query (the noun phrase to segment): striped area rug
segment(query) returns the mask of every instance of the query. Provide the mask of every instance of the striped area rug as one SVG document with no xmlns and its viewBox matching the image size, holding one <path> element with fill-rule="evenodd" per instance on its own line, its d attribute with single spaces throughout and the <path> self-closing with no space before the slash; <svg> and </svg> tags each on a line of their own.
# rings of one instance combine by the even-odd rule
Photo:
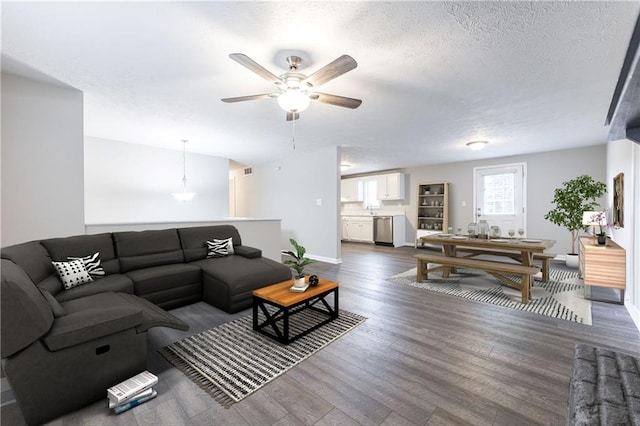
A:
<svg viewBox="0 0 640 426">
<path fill-rule="evenodd" d="M 578 277 L 578 271 L 569 271 L 550 268 L 550 278 L 548 283 L 544 283 L 535 278 L 531 294 L 531 301 L 527 304 L 521 304 L 521 295 L 519 291 L 506 286 L 490 275 L 478 270 L 458 268 L 458 274 L 453 274 L 447 279 L 440 278 L 437 274 L 430 274 L 430 278 L 422 283 L 417 283 L 416 276 L 418 269 L 415 268 L 387 279 L 394 283 L 402 284 L 437 292 L 519 310 L 535 313 L 555 318 L 591 325 L 591 302 L 584 298 L 584 285 Z M 508 276 L 515 281 L 521 282 L 521 278 L 517 276 Z"/>
<path fill-rule="evenodd" d="M 252 330 L 252 316 L 249 315 L 189 337 L 160 349 L 159 353 L 180 370 L 221 404 L 227 408 L 249 395 L 365 321 L 365 317 L 341 309 L 339 318 L 319 328 L 288 345 L 283 345 L 267 337 Z M 324 320 L 326 316 L 307 308 L 290 318 L 290 327 L 293 332 L 300 328 L 305 329 Z"/>
</svg>

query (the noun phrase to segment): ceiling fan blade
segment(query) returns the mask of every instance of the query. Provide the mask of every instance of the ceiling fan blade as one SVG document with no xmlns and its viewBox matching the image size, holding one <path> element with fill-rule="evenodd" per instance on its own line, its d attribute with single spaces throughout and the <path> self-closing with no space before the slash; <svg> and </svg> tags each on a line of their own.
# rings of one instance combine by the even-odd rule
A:
<svg viewBox="0 0 640 426">
<path fill-rule="evenodd" d="M 269 98 L 273 97 L 273 94 L 260 94 L 256 95 L 242 96 L 238 97 L 226 98 L 221 99 L 223 102 L 230 103 L 245 101 L 263 99 Z"/>
<path fill-rule="evenodd" d="M 282 82 L 279 78 L 244 54 L 238 53 L 233 53 L 228 56 L 232 59 L 260 76 L 266 80 L 272 83 L 277 84 L 282 84 Z"/>
<path fill-rule="evenodd" d="M 296 120 L 300 118 L 300 113 L 296 112 L 286 112 L 286 119 L 287 121 L 291 121 Z"/>
<path fill-rule="evenodd" d="M 356 109 L 362 104 L 362 100 L 358 99 L 329 94 L 315 92 L 314 94 L 309 97 L 313 100 L 316 100 L 321 102 L 333 105 L 352 109 Z"/>
<path fill-rule="evenodd" d="M 306 79 L 305 82 L 309 83 L 313 86 L 318 86 L 339 76 L 357 67 L 357 63 L 353 58 L 348 55 L 343 55 L 338 58 L 324 67 L 320 69 Z"/>
</svg>

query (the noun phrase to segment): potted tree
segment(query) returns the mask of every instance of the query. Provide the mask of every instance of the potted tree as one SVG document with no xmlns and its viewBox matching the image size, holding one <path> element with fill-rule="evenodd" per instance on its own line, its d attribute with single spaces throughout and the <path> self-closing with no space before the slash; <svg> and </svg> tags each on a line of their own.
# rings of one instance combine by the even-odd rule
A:
<svg viewBox="0 0 640 426">
<path fill-rule="evenodd" d="M 573 267 L 577 267 L 578 263 L 578 255 L 576 251 L 576 243 L 579 230 L 588 231 L 588 225 L 583 224 L 583 212 L 588 211 L 593 211 L 599 204 L 595 201 L 606 193 L 606 184 L 602 182 L 596 181 L 587 175 L 582 175 L 571 180 L 563 182 L 563 186 L 554 190 L 554 198 L 552 202 L 555 206 L 552 210 L 545 214 L 544 218 L 559 226 L 563 226 L 571 232 L 571 252 L 567 254 L 566 262 L 567 266 Z"/>
<path fill-rule="evenodd" d="M 305 287 L 305 281 L 304 268 L 309 265 L 316 262 L 315 260 L 305 257 L 306 249 L 300 245 L 292 238 L 289 240 L 295 251 L 288 250 L 283 250 L 282 253 L 293 258 L 294 259 L 285 259 L 284 264 L 289 266 L 293 270 L 295 271 L 294 278 L 294 287 Z"/>
</svg>

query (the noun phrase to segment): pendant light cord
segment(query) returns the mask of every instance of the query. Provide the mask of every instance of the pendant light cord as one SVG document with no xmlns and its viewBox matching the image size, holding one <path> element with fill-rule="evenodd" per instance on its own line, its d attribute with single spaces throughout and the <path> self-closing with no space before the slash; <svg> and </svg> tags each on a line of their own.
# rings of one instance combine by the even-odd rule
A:
<svg viewBox="0 0 640 426">
<path fill-rule="evenodd" d="M 186 192 L 186 185 L 187 181 L 186 174 L 186 146 L 187 140 L 182 140 L 183 144 L 183 192 Z"/>
</svg>

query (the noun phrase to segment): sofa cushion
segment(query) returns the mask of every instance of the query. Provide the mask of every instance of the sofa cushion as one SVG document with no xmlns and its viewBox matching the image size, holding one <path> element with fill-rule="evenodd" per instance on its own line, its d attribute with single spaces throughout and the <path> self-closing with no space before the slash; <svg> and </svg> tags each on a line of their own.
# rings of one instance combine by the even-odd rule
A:
<svg viewBox="0 0 640 426">
<path fill-rule="evenodd" d="M 51 330 L 43 339 L 49 350 L 55 351 L 87 342 L 131 328 L 138 326 L 143 322 L 143 315 L 142 310 L 139 306 L 133 305 L 126 300 L 121 299 L 116 293 L 103 293 L 69 301 L 61 304 L 68 314 L 56 319 Z"/>
<path fill-rule="evenodd" d="M 206 241 L 216 239 L 223 239 L 232 238 L 234 248 L 235 247 L 242 244 L 241 238 L 237 229 L 231 225 L 218 225 L 214 226 L 210 226 L 186 228 L 178 228 L 178 232 L 184 253 L 185 261 L 189 262 L 206 258 L 207 254 Z"/>
<path fill-rule="evenodd" d="M 54 320 L 52 310 L 44 297 L 33 283 L 31 279 L 23 269 L 9 260 L 2 259 L 0 266 L 2 272 L 0 293 L 1 303 L 0 307 L 1 321 L 0 343 L 1 357 L 5 358 L 25 348 L 49 331 Z"/>
<path fill-rule="evenodd" d="M 129 277 L 123 274 L 115 274 L 113 275 L 108 275 L 103 278 L 95 279 L 93 283 L 77 287 L 67 290 L 55 294 L 56 299 L 61 302 L 72 300 L 96 294 L 108 292 L 112 292 L 133 294 L 134 291 L 133 282 Z"/>
<path fill-rule="evenodd" d="M 143 322 L 136 327 L 136 331 L 140 333 L 144 332 L 153 327 L 168 327 L 185 331 L 189 329 L 189 325 L 178 318 L 147 300 L 133 295 L 119 294 L 120 297 L 125 300 L 129 300 L 131 304 L 138 306 L 142 309 L 143 317 Z"/>
<path fill-rule="evenodd" d="M 236 255 L 232 255 L 226 257 L 200 260 L 192 263 L 202 268 L 203 273 L 216 280 L 227 285 L 230 290 L 230 294 L 234 294 L 256 289 L 272 283 L 282 281 L 291 278 L 291 273 L 287 267 L 270 259 L 265 258 L 251 259 Z"/>
<path fill-rule="evenodd" d="M 184 262 L 184 257 L 176 229 L 156 230 L 122 232 L 112 233 L 115 244 L 116 253 L 120 261 L 121 272 L 126 272 L 144 268 Z"/>
<path fill-rule="evenodd" d="M 83 235 L 61 238 L 56 238 L 43 240 L 42 244 L 47 250 L 53 261 L 66 261 L 70 257 L 83 257 L 91 255 L 98 252 L 102 267 L 107 275 L 120 272 L 119 262 L 116 257 L 113 240 L 110 233 L 102 233 L 104 234 L 87 235 Z"/>
<path fill-rule="evenodd" d="M 135 295 L 143 295 L 157 292 L 188 284 L 200 283 L 201 279 L 201 269 L 197 266 L 190 264 L 174 264 L 151 267 L 127 272 L 126 274 L 133 282 Z"/>
<path fill-rule="evenodd" d="M 63 285 L 66 290 L 85 284 L 89 283 L 93 281 L 86 268 L 83 260 L 79 259 L 77 260 L 62 262 L 52 262 L 58 273 Z"/>
<path fill-rule="evenodd" d="M 23 269 L 33 282 L 37 284 L 56 272 L 51 262 L 52 260 L 48 252 L 40 242 L 35 241 L 2 248 L 1 255 L 2 259 L 8 259 Z"/>
</svg>

